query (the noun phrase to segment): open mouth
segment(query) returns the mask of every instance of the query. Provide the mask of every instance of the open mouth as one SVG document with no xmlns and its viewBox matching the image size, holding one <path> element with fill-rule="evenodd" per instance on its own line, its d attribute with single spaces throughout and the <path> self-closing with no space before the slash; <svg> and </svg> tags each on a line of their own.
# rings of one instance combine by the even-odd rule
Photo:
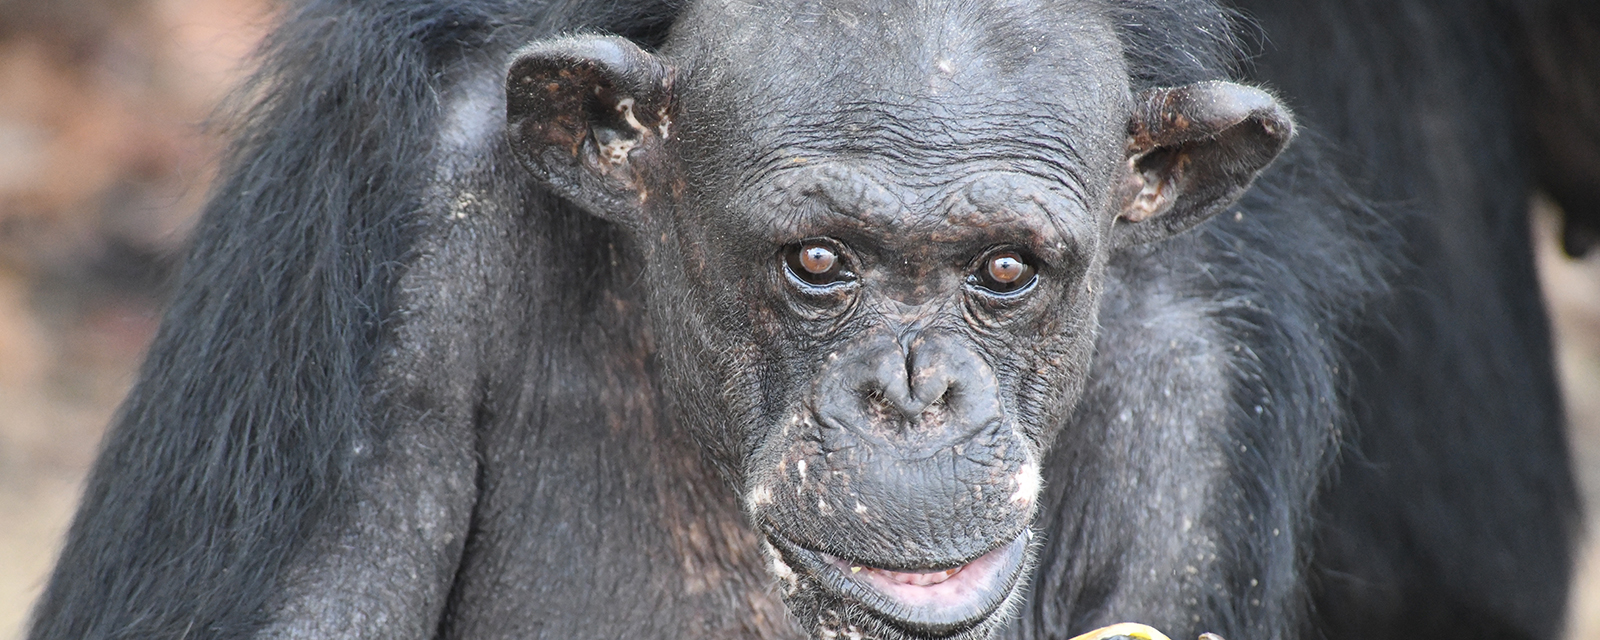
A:
<svg viewBox="0 0 1600 640">
<path fill-rule="evenodd" d="M 1014 539 L 964 564 L 923 571 L 897 571 L 867 566 L 821 552 L 807 550 L 773 535 L 774 544 L 790 562 L 836 594 L 857 602 L 879 617 L 913 634 L 927 636 L 951 635 L 973 627 L 993 615 L 1012 593 L 1022 573 L 1030 533 L 1026 530 Z"/>
</svg>

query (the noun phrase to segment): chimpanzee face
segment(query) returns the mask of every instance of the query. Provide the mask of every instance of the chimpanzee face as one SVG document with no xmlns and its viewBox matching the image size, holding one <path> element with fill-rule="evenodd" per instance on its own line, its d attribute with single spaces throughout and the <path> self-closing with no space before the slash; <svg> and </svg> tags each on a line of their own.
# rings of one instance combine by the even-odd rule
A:
<svg viewBox="0 0 1600 640">
<path fill-rule="evenodd" d="M 1103 263 L 1106 225 L 1098 221 L 1099 207 L 1078 200 L 1060 181 L 998 168 L 933 176 L 882 157 L 808 158 L 749 181 L 757 192 L 735 201 L 760 207 L 742 215 L 744 241 L 759 237 L 768 250 L 720 276 L 737 279 L 722 292 L 746 301 L 746 318 L 733 333 L 756 359 L 728 370 L 746 373 L 727 386 L 763 400 L 746 424 L 739 461 L 745 508 L 768 541 L 773 570 L 785 580 L 786 593 L 824 629 L 874 629 L 877 616 L 918 634 L 943 635 L 980 625 L 1014 594 L 1027 554 L 1028 530 L 1040 485 L 1039 458 L 1082 380 L 1092 338 L 1093 275 Z M 932 177 L 931 184 L 909 185 L 895 176 Z"/>
<path fill-rule="evenodd" d="M 681 88 L 680 152 L 689 170 L 681 208 L 659 231 L 687 254 L 681 279 L 701 284 L 671 315 L 713 319 L 695 328 L 713 344 L 743 354 L 712 371 L 725 414 L 694 417 L 716 437 L 738 439 L 733 460 L 747 512 L 765 539 L 771 566 L 794 613 L 814 633 L 875 637 L 986 636 L 1023 581 L 1044 447 L 1061 423 L 1082 381 L 1093 338 L 1095 285 L 1111 244 L 1110 182 L 1122 158 L 1128 89 L 1115 46 L 1066 51 L 1052 42 L 1037 56 L 1016 56 L 1014 49 L 1045 42 L 1025 24 L 1004 25 L 1005 37 L 988 41 L 997 25 L 945 25 L 928 33 L 871 35 L 880 65 L 838 75 L 831 56 L 800 44 L 859 38 L 842 22 L 821 20 L 798 32 L 768 33 L 769 25 L 742 22 L 718 36 L 736 42 L 765 42 L 772 69 L 726 61 L 711 78 L 686 77 Z M 777 101 L 769 92 L 785 84 L 792 88 Z"/>
<path fill-rule="evenodd" d="M 1293 127 L 1268 95 L 1236 85 L 1213 83 L 1131 96 L 1115 31 L 1089 8 L 1007 6 L 979 16 L 877 2 L 784 5 L 794 16 L 779 20 L 747 3 L 706 3 L 688 11 L 659 57 L 612 38 L 575 39 L 529 48 L 510 72 L 508 105 L 515 147 L 524 162 L 561 194 L 634 230 L 645 259 L 654 332 L 680 419 L 739 491 L 791 610 L 812 634 L 821 637 L 989 637 L 1025 580 L 1043 453 L 1066 419 L 1088 372 L 1103 267 L 1114 250 L 1187 229 L 1233 199 L 1286 142 Z"/>
</svg>

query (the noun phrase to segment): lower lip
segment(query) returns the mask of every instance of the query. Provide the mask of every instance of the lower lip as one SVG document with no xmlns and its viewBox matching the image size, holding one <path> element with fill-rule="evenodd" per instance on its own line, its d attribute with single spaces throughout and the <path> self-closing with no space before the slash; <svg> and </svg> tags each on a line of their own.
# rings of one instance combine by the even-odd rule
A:
<svg viewBox="0 0 1600 640">
<path fill-rule="evenodd" d="M 955 633 L 978 624 L 993 614 L 1012 592 L 1022 571 L 1029 535 L 1025 532 L 1012 541 L 962 566 L 934 572 L 896 572 L 856 565 L 830 555 L 790 547 L 819 581 L 834 591 L 854 599 L 897 625 L 919 633 L 943 634 Z"/>
</svg>

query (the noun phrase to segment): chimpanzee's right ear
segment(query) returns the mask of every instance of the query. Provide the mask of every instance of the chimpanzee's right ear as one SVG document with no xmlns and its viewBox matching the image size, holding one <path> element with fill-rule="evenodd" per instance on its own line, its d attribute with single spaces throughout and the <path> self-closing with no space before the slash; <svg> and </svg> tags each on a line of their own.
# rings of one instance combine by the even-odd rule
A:
<svg viewBox="0 0 1600 640">
<path fill-rule="evenodd" d="M 668 166 L 664 144 L 670 133 L 674 68 L 624 38 L 602 36 L 581 36 L 536 43 L 519 51 L 508 73 L 506 93 L 510 145 L 520 162 L 557 193 L 597 216 L 627 224 L 637 222 L 648 201 L 657 196 L 649 187 L 660 183 Z"/>
</svg>

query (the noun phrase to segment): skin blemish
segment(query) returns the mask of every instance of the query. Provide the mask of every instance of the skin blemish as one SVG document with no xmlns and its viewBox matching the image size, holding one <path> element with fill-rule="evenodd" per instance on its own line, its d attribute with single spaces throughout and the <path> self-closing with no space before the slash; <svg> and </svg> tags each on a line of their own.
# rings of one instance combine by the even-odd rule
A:
<svg viewBox="0 0 1600 640">
<path fill-rule="evenodd" d="M 953 62 L 948 58 L 942 57 L 936 61 L 936 65 L 937 69 L 946 76 L 952 76 L 956 73 L 956 68 Z"/>
<path fill-rule="evenodd" d="M 615 109 L 622 114 L 627 124 L 638 133 L 645 133 L 647 130 L 636 118 L 633 112 L 633 107 L 636 102 L 632 97 L 620 100 Z"/>
<path fill-rule="evenodd" d="M 783 582 L 785 595 L 792 596 L 799 591 L 799 580 L 797 575 L 770 543 L 763 539 L 761 546 L 763 553 L 767 556 L 769 563 L 769 570 L 771 574 Z"/>
<path fill-rule="evenodd" d="M 462 191 L 451 204 L 449 218 L 458 220 L 465 219 L 470 211 L 474 209 L 478 206 L 478 200 L 476 196 L 470 192 Z"/>
<path fill-rule="evenodd" d="M 618 137 L 600 145 L 599 154 L 601 160 L 609 165 L 619 165 L 625 162 L 629 153 L 638 144 L 635 140 Z"/>
<path fill-rule="evenodd" d="M 1024 465 L 1014 478 L 1018 488 L 1009 499 L 1012 504 L 1030 504 L 1035 499 L 1041 488 L 1041 478 L 1039 466 L 1033 462 Z"/>
<path fill-rule="evenodd" d="M 772 493 L 769 486 L 765 485 L 761 485 L 750 493 L 748 500 L 752 508 L 758 506 L 767 505 L 772 503 Z"/>
<path fill-rule="evenodd" d="M 599 154 L 603 162 L 614 166 L 624 163 L 632 149 L 638 145 L 639 137 L 629 138 L 617 136 L 599 145 Z M 649 130 L 637 120 L 633 112 L 635 101 L 632 97 L 620 100 L 615 107 L 629 127 L 641 136 L 647 134 Z"/>
<path fill-rule="evenodd" d="M 855 513 L 859 514 L 863 514 L 867 513 L 867 508 L 863 503 L 857 502 L 854 508 Z"/>
<path fill-rule="evenodd" d="M 807 464 L 805 460 L 801 460 L 797 462 L 797 468 L 800 482 L 803 483 L 807 480 Z"/>
</svg>

